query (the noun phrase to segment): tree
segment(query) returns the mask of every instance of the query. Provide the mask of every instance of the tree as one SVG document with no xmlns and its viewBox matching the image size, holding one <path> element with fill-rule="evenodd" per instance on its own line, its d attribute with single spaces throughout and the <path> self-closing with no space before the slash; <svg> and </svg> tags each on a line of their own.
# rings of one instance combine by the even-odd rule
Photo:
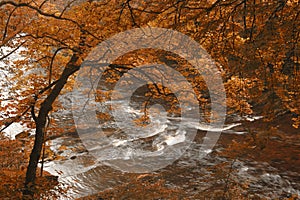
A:
<svg viewBox="0 0 300 200">
<path fill-rule="evenodd" d="M 12 89 L 17 94 L 16 101 L 9 103 L 3 110 L 7 112 L 8 108 L 15 108 L 12 112 L 5 116 L 2 125 L 2 131 L 15 121 L 21 121 L 29 127 L 35 129 L 35 139 L 27 171 L 25 184 L 26 188 L 24 194 L 32 196 L 38 162 L 40 158 L 46 130 L 49 113 L 61 108 L 57 98 L 64 90 L 72 87 L 73 80 L 83 61 L 91 49 L 101 42 L 117 33 L 137 27 L 152 26 L 174 29 L 188 35 L 205 47 L 222 69 L 223 76 L 228 96 L 227 103 L 232 112 L 251 114 L 251 106 L 259 103 L 261 95 L 266 94 L 264 115 L 271 120 L 275 118 L 278 111 L 270 101 L 278 101 L 283 110 L 293 113 L 294 127 L 298 128 L 300 123 L 299 88 L 300 77 L 299 68 L 299 2 L 295 0 L 261 1 L 256 0 L 208 1 L 173 1 L 169 0 L 159 1 L 154 0 L 149 1 L 126 0 L 119 2 L 114 0 L 94 1 L 50 1 L 46 0 L 26 1 L 5 0 L 0 2 L 0 12 L 2 17 L 0 21 L 1 39 L 0 47 L 11 47 L 11 51 L 3 55 L 0 60 L 5 62 L 10 54 L 24 46 L 21 59 L 15 61 L 11 67 L 14 77 L 11 81 L 15 83 Z M 108 76 L 114 76 L 113 83 L 127 70 L 137 66 L 142 63 L 136 62 L 130 56 L 142 55 L 146 62 L 154 59 L 162 63 L 176 61 L 178 65 L 174 67 L 192 82 L 194 87 L 198 88 L 199 100 L 209 105 L 209 99 L 199 91 L 206 87 L 202 79 L 196 80 L 199 74 L 194 74 L 187 63 L 179 57 L 168 53 L 153 51 L 148 56 L 145 50 L 141 50 L 123 57 L 116 61 L 117 65 L 111 66 L 112 73 Z M 156 87 L 150 95 L 160 95 L 161 87 Z"/>
</svg>

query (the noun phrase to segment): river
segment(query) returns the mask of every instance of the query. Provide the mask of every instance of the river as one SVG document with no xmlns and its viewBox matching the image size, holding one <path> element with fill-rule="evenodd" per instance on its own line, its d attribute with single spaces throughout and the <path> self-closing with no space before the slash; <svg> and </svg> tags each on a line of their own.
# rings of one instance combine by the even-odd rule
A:
<svg viewBox="0 0 300 200">
<path fill-rule="evenodd" d="M 209 149 L 204 152 L 202 144 L 205 137 L 210 137 L 206 135 L 206 127 L 197 125 L 192 123 L 188 123 L 188 119 L 181 119 L 187 121 L 186 125 L 186 130 L 197 130 L 195 137 L 184 154 L 165 167 L 152 172 L 144 173 L 140 174 L 136 173 L 128 173 L 121 170 L 117 170 L 111 163 L 119 159 L 118 166 L 123 157 L 125 163 L 124 155 L 128 152 L 128 148 L 118 148 L 129 141 L 114 138 L 113 143 L 109 148 L 100 147 L 102 159 L 95 158 L 95 154 L 88 151 L 79 137 L 77 131 L 66 133 L 50 141 L 50 147 L 55 156 L 45 163 L 45 169 L 54 175 L 59 176 L 59 181 L 66 187 L 70 187 L 66 195 L 61 198 L 63 199 L 67 198 L 72 199 L 82 197 L 118 187 L 125 184 L 129 184 L 133 177 L 138 178 L 142 176 L 158 177 L 158 179 L 163 179 L 169 187 L 180 189 L 186 193 L 183 196 L 187 199 L 195 199 L 200 194 L 205 196 L 214 193 L 221 193 L 230 182 L 229 190 L 234 191 L 234 188 L 239 188 L 238 193 L 244 197 L 251 199 L 267 199 L 286 198 L 296 194 L 300 195 L 299 166 L 299 150 L 300 144 L 299 140 L 290 144 L 290 149 L 294 148 L 294 152 L 283 147 L 289 145 L 288 141 L 284 142 L 278 137 L 272 137 L 269 143 L 272 146 L 261 150 L 256 146 L 245 155 L 232 158 L 222 155 L 226 148 L 233 140 L 242 143 L 249 133 L 248 125 L 252 126 L 252 131 L 261 132 L 266 131 L 263 120 L 258 116 L 248 116 L 243 120 L 239 117 L 232 115 L 225 125 L 218 142 L 212 150 Z M 152 129 L 154 134 L 161 134 L 168 129 L 163 125 L 172 126 L 166 122 L 165 116 L 161 115 L 157 121 L 156 128 Z M 64 127 L 66 122 L 72 126 L 73 121 L 72 116 L 68 111 L 61 111 L 57 116 L 62 121 L 61 126 Z M 112 125 L 108 125 L 102 130 L 109 135 L 113 135 L 118 132 L 117 128 Z M 168 145 L 175 146 L 184 141 L 181 137 L 174 137 L 172 141 L 168 143 L 164 141 Z M 222 172 L 215 173 L 219 165 L 223 165 Z M 273 151 L 274 155 L 268 156 L 263 154 Z M 166 154 L 161 158 L 168 160 L 170 155 Z M 295 157 L 296 162 L 290 161 L 289 157 Z M 201 152 L 207 154 L 205 157 L 201 156 Z M 154 153 L 158 149 L 149 151 Z M 276 131 L 282 131 L 280 127 Z M 297 132 L 293 133 L 287 133 L 292 135 Z M 278 154 L 275 152 L 283 152 Z M 146 154 L 142 154 L 146 158 Z M 102 145 L 100 141 L 99 146 Z M 134 146 L 135 149 L 139 147 Z"/>
</svg>

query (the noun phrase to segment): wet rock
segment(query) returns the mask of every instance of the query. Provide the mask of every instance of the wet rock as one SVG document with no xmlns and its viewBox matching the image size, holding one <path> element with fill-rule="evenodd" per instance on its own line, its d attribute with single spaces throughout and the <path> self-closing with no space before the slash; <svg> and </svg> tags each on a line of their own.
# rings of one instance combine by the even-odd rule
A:
<svg viewBox="0 0 300 200">
<path fill-rule="evenodd" d="M 25 140 L 29 138 L 30 134 L 28 131 L 24 131 L 20 133 L 15 136 L 16 139 L 21 140 Z"/>
<path fill-rule="evenodd" d="M 48 175 L 44 177 L 46 178 L 46 179 L 50 181 L 58 181 L 59 176 L 58 178 L 58 176 Z"/>
<path fill-rule="evenodd" d="M 73 156 L 69 158 L 72 160 L 76 159 L 76 157 L 78 156 Z"/>
</svg>

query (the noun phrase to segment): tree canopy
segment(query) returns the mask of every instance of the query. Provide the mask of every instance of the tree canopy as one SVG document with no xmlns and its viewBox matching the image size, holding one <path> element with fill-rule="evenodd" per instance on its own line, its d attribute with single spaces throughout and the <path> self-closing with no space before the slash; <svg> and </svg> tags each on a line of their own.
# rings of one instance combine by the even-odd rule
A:
<svg viewBox="0 0 300 200">
<path fill-rule="evenodd" d="M 159 27 L 175 30 L 187 35 L 202 45 L 215 61 L 221 73 L 226 88 L 228 113 L 237 113 L 243 115 L 258 113 L 268 121 L 272 121 L 280 114 L 290 112 L 294 128 L 300 128 L 300 77 L 299 68 L 300 12 L 298 0 L 230 0 L 226 1 L 216 0 L 212 1 L 180 0 L 152 0 L 148 1 L 130 0 L 104 0 L 94 1 L 70 0 L 0 0 L 0 61 L 4 63 L 0 68 L 12 74 L 6 81 L 10 86 L 10 92 L 8 97 L 1 96 L 1 116 L 0 127 L 2 132 L 14 122 L 19 122 L 35 130 L 35 140 L 31 155 L 26 177 L 26 194 L 32 194 L 31 187 L 35 181 L 37 165 L 40 157 L 49 114 L 63 108 L 57 97 L 61 94 L 72 89 L 76 73 L 90 51 L 100 43 L 118 33 L 135 28 L 144 27 Z M 169 52 L 152 49 L 142 49 L 127 54 L 117 59 L 106 73 L 105 82 L 115 84 L 122 75 L 129 69 L 154 61 L 170 65 L 190 81 L 197 92 L 199 101 L 204 108 L 209 105 L 209 99 L 206 94 L 206 87 L 205 83 L 199 74 L 195 73 L 188 63 L 180 57 Z M 149 91 L 156 91 L 154 95 L 160 95 L 164 87 L 149 85 Z M 52 133 L 62 131 L 55 128 L 55 121 L 50 119 Z M 9 56 L 18 51 L 19 58 L 11 60 Z M 168 96 L 169 92 L 165 90 L 164 98 L 173 101 L 172 97 Z M 103 113 L 100 118 L 108 117 Z M 175 112 L 177 107 L 171 107 Z"/>
</svg>

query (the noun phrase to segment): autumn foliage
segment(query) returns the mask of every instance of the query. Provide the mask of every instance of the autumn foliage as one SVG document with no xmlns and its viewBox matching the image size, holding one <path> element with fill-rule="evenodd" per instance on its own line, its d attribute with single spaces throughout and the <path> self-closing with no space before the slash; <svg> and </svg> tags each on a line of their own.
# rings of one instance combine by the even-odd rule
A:
<svg viewBox="0 0 300 200">
<path fill-rule="evenodd" d="M 271 124 L 279 116 L 286 114 L 292 121 L 291 126 L 295 129 L 300 128 L 300 73 L 299 44 L 300 12 L 298 0 L 248 0 L 210 1 L 186 0 L 182 1 L 162 0 L 141 1 L 137 0 L 105 0 L 101 1 L 53 0 L 0 0 L 0 55 L 1 69 L 14 75 L 6 79 L 11 91 L 7 97 L 0 97 L 1 106 L 0 110 L 1 116 L 0 127 L 1 133 L 14 122 L 18 122 L 36 131 L 34 143 L 25 144 L 18 141 L 2 140 L 0 147 L 1 179 L 0 192 L 8 196 L 7 190 L 19 194 L 28 160 L 32 161 L 27 169 L 33 171 L 27 174 L 26 186 L 35 182 L 37 164 L 40 158 L 43 143 L 48 133 L 53 136 L 64 131 L 56 127 L 56 122 L 50 115 L 63 108 L 57 97 L 71 90 L 78 70 L 90 51 L 100 43 L 120 32 L 140 27 L 160 27 L 176 30 L 189 36 L 203 46 L 215 61 L 222 76 L 227 96 L 228 114 L 238 114 L 242 117 L 253 114 L 262 115 L 264 120 Z M 104 74 L 103 83 L 112 87 L 125 72 L 140 65 L 155 62 L 165 64 L 180 72 L 194 87 L 200 105 L 208 116 L 210 112 L 209 94 L 203 79 L 186 60 L 169 52 L 150 49 L 142 49 L 127 54 L 117 59 Z M 149 84 L 145 97 L 160 98 L 163 90 L 165 100 L 170 103 L 170 112 L 177 113 L 176 100 L 168 95 L 172 92 L 162 86 Z M 99 113 L 98 117 L 108 121 L 111 117 L 106 113 Z M 24 152 L 24 146 L 34 147 L 29 160 L 29 153 Z M 20 58 L 12 60 L 9 56 L 18 51 Z M 15 160 L 5 156 L 9 152 L 13 152 Z M 110 98 L 110 90 L 105 97 Z M 156 185 L 149 185 L 150 189 Z"/>
</svg>

